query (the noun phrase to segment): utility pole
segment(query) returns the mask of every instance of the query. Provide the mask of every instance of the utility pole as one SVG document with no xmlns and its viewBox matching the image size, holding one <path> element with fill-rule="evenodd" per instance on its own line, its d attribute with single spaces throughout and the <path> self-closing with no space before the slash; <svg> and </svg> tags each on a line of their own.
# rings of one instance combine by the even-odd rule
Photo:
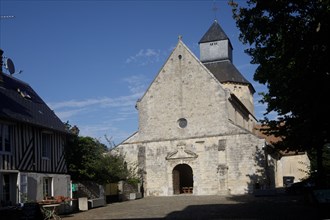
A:
<svg viewBox="0 0 330 220">
<path fill-rule="evenodd" d="M 4 52 L 0 47 L 0 74 L 3 73 L 2 66 L 3 68 L 3 60 L 4 56 L 3 58 L 3 52 Z M 12 15 L 11 15 L 0 15 L 0 20 L 5 19 L 11 19 L 16 17 Z"/>
<path fill-rule="evenodd" d="M 1 80 L 1 76 L 2 78 L 1 73 L 2 75 L 3 60 L 3 51 L 0 47 L 0 82 Z"/>
</svg>

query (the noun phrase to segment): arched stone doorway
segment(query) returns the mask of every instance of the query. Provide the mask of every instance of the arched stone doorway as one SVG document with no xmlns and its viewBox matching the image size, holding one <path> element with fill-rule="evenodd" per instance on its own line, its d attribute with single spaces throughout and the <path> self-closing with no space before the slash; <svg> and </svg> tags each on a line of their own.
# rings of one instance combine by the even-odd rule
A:
<svg viewBox="0 0 330 220">
<path fill-rule="evenodd" d="M 172 174 L 173 178 L 173 194 L 192 193 L 193 193 L 193 171 L 191 167 L 189 165 L 185 164 L 179 164 L 173 168 Z"/>
</svg>

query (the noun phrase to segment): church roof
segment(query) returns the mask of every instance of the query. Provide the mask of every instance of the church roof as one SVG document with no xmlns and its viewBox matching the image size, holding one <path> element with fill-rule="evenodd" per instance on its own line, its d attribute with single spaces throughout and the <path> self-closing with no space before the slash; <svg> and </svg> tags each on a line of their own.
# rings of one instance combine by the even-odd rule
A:
<svg viewBox="0 0 330 220">
<path fill-rule="evenodd" d="M 210 42 L 214 41 L 225 40 L 229 40 L 229 39 L 217 21 L 216 19 L 214 22 L 208 30 L 204 35 L 199 42 L 200 43 Z"/>
<path fill-rule="evenodd" d="M 204 63 L 205 67 L 220 81 L 218 82 L 224 83 L 231 82 L 236 83 L 249 85 L 249 86 L 254 94 L 255 90 L 252 85 L 237 69 L 229 60 L 225 60 L 223 61 L 219 62 Z"/>
<path fill-rule="evenodd" d="M 66 133 L 65 125 L 38 95 L 28 84 L 4 73 L 0 72 L 2 79 L 0 86 L 0 118 L 10 120 L 31 124 L 37 126 L 46 128 Z"/>
</svg>

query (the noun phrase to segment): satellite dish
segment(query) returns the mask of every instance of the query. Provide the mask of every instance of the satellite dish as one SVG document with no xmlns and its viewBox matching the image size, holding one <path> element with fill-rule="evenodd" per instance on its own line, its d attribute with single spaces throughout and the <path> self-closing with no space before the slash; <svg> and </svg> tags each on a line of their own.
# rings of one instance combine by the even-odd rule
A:
<svg viewBox="0 0 330 220">
<path fill-rule="evenodd" d="M 10 74 L 14 74 L 15 72 L 15 67 L 13 61 L 9 58 L 6 59 L 6 64 L 5 68 L 9 71 Z"/>
</svg>

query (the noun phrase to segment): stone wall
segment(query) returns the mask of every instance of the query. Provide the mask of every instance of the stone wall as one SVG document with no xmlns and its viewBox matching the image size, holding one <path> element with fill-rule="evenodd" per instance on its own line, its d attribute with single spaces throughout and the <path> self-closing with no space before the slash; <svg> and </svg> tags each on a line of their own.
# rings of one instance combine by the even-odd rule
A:
<svg viewBox="0 0 330 220">
<path fill-rule="evenodd" d="M 77 184 L 77 191 L 73 192 L 73 197 L 76 198 L 86 197 L 89 199 L 94 199 L 104 196 L 103 190 L 103 186 L 91 181 L 78 181 L 80 182 L 75 182 L 73 183 Z"/>
<path fill-rule="evenodd" d="M 145 173 L 144 180 L 145 196 L 164 196 L 173 195 L 173 170 L 176 165 L 181 164 L 187 164 L 192 168 L 193 172 L 194 189 L 192 194 L 197 195 L 237 194 L 251 193 L 256 183 L 263 183 L 265 173 L 263 169 L 264 161 L 264 157 L 262 149 L 264 141 L 249 133 L 244 133 L 230 136 L 220 136 L 179 140 L 140 143 L 120 146 L 118 150 L 122 150 L 126 152 L 126 158 L 132 161 L 139 161 L 144 165 L 140 167 Z M 145 152 L 145 158 L 141 159 L 142 154 L 136 154 L 142 147 Z M 137 155 L 141 155 L 139 160 Z"/>
<path fill-rule="evenodd" d="M 119 181 L 118 183 L 119 197 L 119 201 L 125 201 L 135 199 L 138 197 L 141 198 L 141 196 L 137 196 L 138 193 L 140 193 L 139 187 L 139 183 L 138 185 L 134 185 L 130 184 L 125 181 Z M 134 198 L 132 198 L 132 194 L 134 194 Z"/>
<path fill-rule="evenodd" d="M 224 88 L 228 89 L 239 98 L 239 99 L 250 112 L 250 113 L 254 115 L 254 106 L 253 95 L 250 90 L 248 85 L 240 85 L 229 83 L 224 83 L 226 84 L 222 84 Z"/>
<path fill-rule="evenodd" d="M 137 105 L 139 113 L 139 131 L 116 148 L 125 156 L 130 165 L 137 166 L 143 180 L 146 196 L 168 196 L 174 194 L 173 179 L 173 169 L 179 164 L 186 164 L 193 170 L 193 195 L 239 194 L 249 193 L 253 191 L 254 184 L 263 181 L 262 154 L 263 141 L 250 133 L 252 118 L 246 113 L 239 112 L 229 100 L 231 96 L 229 89 L 224 89 L 222 85 L 179 39 L 178 44 L 142 98 Z"/>
<path fill-rule="evenodd" d="M 226 93 L 219 83 L 214 77 L 191 53 L 180 41 L 177 47 L 169 58 L 169 60 L 163 67 L 141 100 L 138 104 L 139 116 L 139 139 L 157 141 L 161 139 L 186 138 L 192 137 L 218 134 L 225 131 L 223 125 L 228 118 L 228 114 L 226 110 Z M 181 117 L 187 120 L 187 125 L 184 129 L 180 127 L 178 122 Z"/>
</svg>

